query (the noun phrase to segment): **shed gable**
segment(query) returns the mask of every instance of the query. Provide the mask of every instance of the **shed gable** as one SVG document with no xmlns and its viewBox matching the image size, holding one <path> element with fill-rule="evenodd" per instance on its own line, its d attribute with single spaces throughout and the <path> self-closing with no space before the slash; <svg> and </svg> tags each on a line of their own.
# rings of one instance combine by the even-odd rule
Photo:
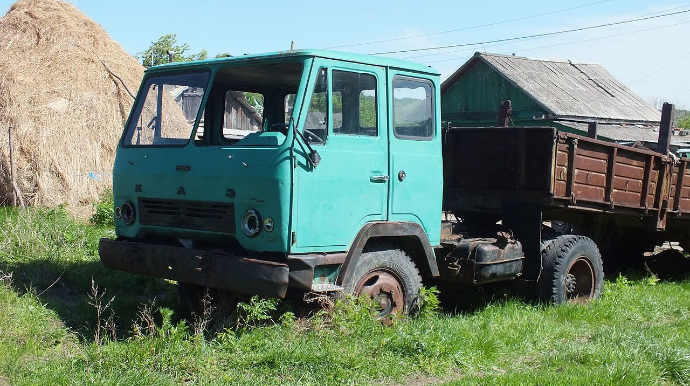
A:
<svg viewBox="0 0 690 386">
<path fill-rule="evenodd" d="M 457 80 L 446 88 L 442 89 L 441 107 L 446 119 L 453 120 L 465 118 L 470 119 L 492 119 L 497 117 L 501 101 L 510 99 L 515 117 L 522 111 L 544 114 L 548 113 L 531 98 L 483 61 L 477 60 Z"/>
</svg>

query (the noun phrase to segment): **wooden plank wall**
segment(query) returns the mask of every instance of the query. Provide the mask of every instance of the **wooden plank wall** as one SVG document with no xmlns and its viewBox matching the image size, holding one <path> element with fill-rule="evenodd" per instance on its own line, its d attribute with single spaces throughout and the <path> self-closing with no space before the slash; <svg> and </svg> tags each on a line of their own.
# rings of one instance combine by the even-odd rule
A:
<svg viewBox="0 0 690 386">
<path fill-rule="evenodd" d="M 660 172 L 665 165 L 660 154 L 626 147 L 573 135 L 561 133 L 558 140 L 554 187 L 555 197 L 569 200 L 580 203 L 585 202 L 608 205 L 612 209 L 618 206 L 639 209 L 654 209 Z"/>
<path fill-rule="evenodd" d="M 673 166 L 671 180 L 672 184 L 670 194 L 670 209 L 674 212 L 690 212 L 690 159 L 686 158 L 682 158 Z"/>
</svg>

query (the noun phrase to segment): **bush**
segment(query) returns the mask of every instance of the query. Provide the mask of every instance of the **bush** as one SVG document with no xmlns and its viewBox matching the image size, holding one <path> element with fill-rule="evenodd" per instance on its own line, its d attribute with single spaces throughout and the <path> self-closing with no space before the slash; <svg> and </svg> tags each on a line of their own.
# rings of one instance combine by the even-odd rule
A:
<svg viewBox="0 0 690 386">
<path fill-rule="evenodd" d="M 272 315 L 276 312 L 279 299 L 265 298 L 257 296 L 252 296 L 249 303 L 239 302 L 237 306 L 237 328 L 243 330 L 249 330 L 264 324 L 273 323 Z"/>
<path fill-rule="evenodd" d="M 90 221 L 93 225 L 105 227 L 114 227 L 114 201 L 112 191 L 108 191 L 104 193 L 99 202 L 94 204 L 94 208 L 95 212 L 90 219 Z"/>
<path fill-rule="evenodd" d="M 425 288 L 427 287 L 422 287 L 420 291 L 417 315 L 421 317 L 427 317 L 434 316 L 438 314 L 440 309 L 440 302 L 439 297 L 440 291 L 435 287 Z"/>
</svg>

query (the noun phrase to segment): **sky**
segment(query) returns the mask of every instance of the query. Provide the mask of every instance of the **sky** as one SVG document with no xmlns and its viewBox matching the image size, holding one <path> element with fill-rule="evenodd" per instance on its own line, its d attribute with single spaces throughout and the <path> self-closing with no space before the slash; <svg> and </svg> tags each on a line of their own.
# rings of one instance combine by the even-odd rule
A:
<svg viewBox="0 0 690 386">
<path fill-rule="evenodd" d="M 294 40 L 295 48 L 323 48 L 369 54 L 387 52 L 386 56 L 409 59 L 435 68 L 441 72 L 443 79 L 451 74 L 477 51 L 524 56 L 539 59 L 551 59 L 600 64 L 642 97 L 654 104 L 669 101 L 681 108 L 690 109 L 690 48 L 685 37 L 690 36 L 690 1 L 594 0 L 549 1 L 545 0 L 500 1 L 411 1 L 407 0 L 387 1 L 358 0 L 336 1 L 244 1 L 198 0 L 194 1 L 70 0 L 76 7 L 98 23 L 128 52 L 135 55 L 147 48 L 163 34 L 177 34 L 178 43 L 188 43 L 191 54 L 205 49 L 211 55 L 228 52 L 235 55 L 286 50 Z M 541 37 L 497 42 L 492 41 L 552 33 L 648 17 L 652 19 Z M 14 1 L 0 0 L 0 9 L 7 10 Z M 429 48 L 455 46 L 443 49 Z"/>
</svg>

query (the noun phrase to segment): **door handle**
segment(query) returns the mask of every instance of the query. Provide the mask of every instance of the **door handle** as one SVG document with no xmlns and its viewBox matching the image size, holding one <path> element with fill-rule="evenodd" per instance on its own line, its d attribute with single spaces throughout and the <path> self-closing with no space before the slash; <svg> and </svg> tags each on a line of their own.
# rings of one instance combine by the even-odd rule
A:
<svg viewBox="0 0 690 386">
<path fill-rule="evenodd" d="M 374 176 L 371 176 L 369 181 L 378 183 L 381 182 L 386 182 L 389 180 L 389 176 L 387 175 L 378 175 Z"/>
</svg>

